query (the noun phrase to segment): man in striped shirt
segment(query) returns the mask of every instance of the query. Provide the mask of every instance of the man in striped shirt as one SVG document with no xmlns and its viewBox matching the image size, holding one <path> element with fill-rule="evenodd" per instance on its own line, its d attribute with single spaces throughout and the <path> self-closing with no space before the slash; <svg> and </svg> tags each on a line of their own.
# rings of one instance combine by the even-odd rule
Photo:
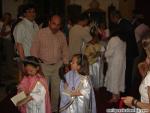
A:
<svg viewBox="0 0 150 113">
<path fill-rule="evenodd" d="M 52 112 L 56 112 L 58 110 L 59 92 L 60 78 L 58 74 L 58 71 L 60 67 L 63 63 L 66 64 L 68 64 L 69 57 L 68 52 L 68 48 L 65 36 L 60 30 L 61 22 L 61 18 L 60 16 L 55 14 L 50 18 L 48 27 L 41 29 L 37 34 L 37 35 L 33 41 L 31 49 L 31 55 L 35 56 L 39 58 L 43 61 L 42 66 L 42 70 L 44 74 L 47 78 L 48 79 L 51 91 L 51 96 Z"/>
</svg>

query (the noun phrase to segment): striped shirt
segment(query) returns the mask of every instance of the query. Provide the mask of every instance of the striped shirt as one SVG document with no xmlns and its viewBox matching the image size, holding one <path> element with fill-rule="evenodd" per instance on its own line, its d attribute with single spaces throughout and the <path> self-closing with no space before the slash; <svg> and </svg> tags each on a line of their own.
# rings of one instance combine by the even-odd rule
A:
<svg viewBox="0 0 150 113">
<path fill-rule="evenodd" d="M 32 43 L 31 51 L 31 55 L 35 56 L 39 58 L 46 64 L 53 64 L 63 60 L 63 61 L 65 64 L 68 63 L 69 56 L 68 52 L 68 48 L 65 36 L 64 35 L 61 31 L 59 31 L 55 34 L 53 34 L 49 28 L 50 27 L 48 27 L 41 29 L 37 34 L 37 35 L 34 39 Z"/>
</svg>

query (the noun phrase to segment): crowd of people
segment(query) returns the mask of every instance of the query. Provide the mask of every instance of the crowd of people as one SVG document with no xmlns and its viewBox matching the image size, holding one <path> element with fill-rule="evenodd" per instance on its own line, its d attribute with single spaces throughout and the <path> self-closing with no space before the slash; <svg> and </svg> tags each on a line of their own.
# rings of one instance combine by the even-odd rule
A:
<svg viewBox="0 0 150 113">
<path fill-rule="evenodd" d="M 68 23 L 68 32 L 67 36 L 63 31 L 62 22 L 62 17 L 56 13 L 51 14 L 47 23 L 47 27 L 43 27 L 35 22 L 36 15 L 36 8 L 34 4 L 23 4 L 16 21 L 11 24 L 11 14 L 6 12 L 0 22 L 0 59 L 8 65 L 13 61 L 16 54 L 18 57 L 17 61 L 19 72 L 18 76 L 19 80 L 17 87 L 18 93 L 23 91 L 27 97 L 16 104 L 21 113 L 92 113 L 96 113 L 96 101 L 94 93 L 102 87 L 105 87 L 107 91 L 112 94 L 112 98 L 107 102 L 114 103 L 121 99 L 127 107 L 136 107 L 140 109 L 145 109 L 150 110 L 150 96 L 149 98 L 150 90 L 149 76 L 150 54 L 150 28 L 142 21 L 140 17 L 136 16 L 132 21 L 122 18 L 120 13 L 117 9 L 110 12 L 110 19 L 115 27 L 109 28 L 106 27 L 105 22 L 101 22 L 91 21 L 87 13 L 81 13 L 76 23 L 71 23 L 70 19 Z M 139 88 L 141 97 L 140 101 L 131 96 L 134 80 L 139 73 L 142 78 L 141 84 Z M 59 70 L 63 67 L 63 70 Z M 124 97 L 121 97 L 123 93 Z"/>
</svg>

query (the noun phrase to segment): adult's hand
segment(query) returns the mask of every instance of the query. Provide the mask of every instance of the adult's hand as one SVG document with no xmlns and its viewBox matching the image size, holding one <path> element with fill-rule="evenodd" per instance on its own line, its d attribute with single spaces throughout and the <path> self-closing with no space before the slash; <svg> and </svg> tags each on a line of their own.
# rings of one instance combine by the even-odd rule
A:
<svg viewBox="0 0 150 113">
<path fill-rule="evenodd" d="M 130 96 L 128 96 L 120 98 L 123 100 L 124 104 L 130 107 L 132 107 L 132 103 L 134 98 Z"/>
</svg>

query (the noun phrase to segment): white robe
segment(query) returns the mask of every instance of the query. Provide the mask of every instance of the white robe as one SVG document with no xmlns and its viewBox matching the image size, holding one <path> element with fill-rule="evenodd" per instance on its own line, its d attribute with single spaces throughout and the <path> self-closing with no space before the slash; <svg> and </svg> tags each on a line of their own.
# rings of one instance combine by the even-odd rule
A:
<svg viewBox="0 0 150 113">
<path fill-rule="evenodd" d="M 63 113 L 96 113 L 96 105 L 94 92 L 90 81 L 88 77 L 86 76 L 81 75 L 74 71 L 69 71 L 65 76 L 67 84 L 68 84 L 68 87 L 66 88 L 64 88 L 64 83 L 65 82 L 61 81 L 60 86 L 60 95 L 61 93 L 60 98 L 61 96 L 60 106 L 61 110 L 64 106 L 69 105 L 65 109 L 60 112 Z M 74 90 L 79 90 L 82 95 L 80 96 L 72 96 L 72 97 L 69 95 L 71 90 L 72 91 Z M 72 102 L 72 103 L 68 105 L 68 103 L 70 103 L 71 100 Z M 66 89 L 68 90 L 66 93 Z"/>
<path fill-rule="evenodd" d="M 103 87 L 104 78 L 103 69 L 103 65 L 104 67 L 103 63 L 102 58 L 98 57 L 97 63 L 96 61 L 94 64 L 89 65 L 89 71 L 91 76 L 91 80 L 94 88 L 97 89 L 101 87 Z"/>
<path fill-rule="evenodd" d="M 104 85 L 108 91 L 113 93 L 114 94 L 119 94 L 119 92 L 124 92 L 125 88 L 125 77 L 126 61 L 126 43 L 121 40 L 120 39 L 120 38 L 116 36 L 114 37 L 113 37 L 109 40 L 105 54 L 106 59 L 108 64 L 108 68 L 106 74 L 105 81 Z"/>
<path fill-rule="evenodd" d="M 46 91 L 44 86 L 39 82 L 37 82 L 34 88 L 30 94 L 31 97 L 32 95 L 33 100 L 32 100 L 27 103 L 27 108 L 26 106 L 27 113 L 46 113 L 45 106 L 45 99 Z"/>
</svg>

